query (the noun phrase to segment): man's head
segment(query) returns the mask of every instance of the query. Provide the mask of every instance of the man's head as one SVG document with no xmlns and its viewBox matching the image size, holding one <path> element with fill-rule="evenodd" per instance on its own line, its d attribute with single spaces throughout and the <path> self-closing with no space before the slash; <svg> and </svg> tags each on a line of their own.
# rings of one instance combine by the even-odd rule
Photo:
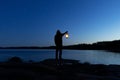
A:
<svg viewBox="0 0 120 80">
<path fill-rule="evenodd" d="M 56 34 L 61 34 L 60 30 L 57 30 Z"/>
</svg>

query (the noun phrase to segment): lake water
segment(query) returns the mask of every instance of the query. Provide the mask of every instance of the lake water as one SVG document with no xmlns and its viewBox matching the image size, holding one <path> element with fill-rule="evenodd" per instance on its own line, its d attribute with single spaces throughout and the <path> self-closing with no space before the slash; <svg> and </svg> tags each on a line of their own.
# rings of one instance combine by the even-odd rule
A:
<svg viewBox="0 0 120 80">
<path fill-rule="evenodd" d="M 94 64 L 118 64 L 120 65 L 120 54 L 118 53 L 109 52 L 96 50 L 63 50 L 63 55 L 62 55 L 64 59 L 71 59 L 78 60 L 83 63 L 86 62 L 88 62 Z M 0 49 L 0 61 L 5 61 L 11 58 L 12 57 L 16 56 L 21 58 L 25 61 L 27 61 L 32 60 L 37 62 L 38 61 L 39 61 L 50 58 L 54 58 L 55 56 L 55 50 L 38 50 L 34 49 L 36 50 L 19 49 Z"/>
</svg>

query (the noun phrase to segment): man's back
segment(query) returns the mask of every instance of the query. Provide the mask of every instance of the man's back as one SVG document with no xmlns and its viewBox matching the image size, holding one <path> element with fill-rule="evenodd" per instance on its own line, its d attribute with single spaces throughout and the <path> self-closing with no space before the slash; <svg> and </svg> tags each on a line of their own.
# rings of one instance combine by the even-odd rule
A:
<svg viewBox="0 0 120 80">
<path fill-rule="evenodd" d="M 62 47 L 62 34 L 60 33 L 61 34 L 56 34 L 55 37 L 55 43 L 57 47 Z"/>
</svg>

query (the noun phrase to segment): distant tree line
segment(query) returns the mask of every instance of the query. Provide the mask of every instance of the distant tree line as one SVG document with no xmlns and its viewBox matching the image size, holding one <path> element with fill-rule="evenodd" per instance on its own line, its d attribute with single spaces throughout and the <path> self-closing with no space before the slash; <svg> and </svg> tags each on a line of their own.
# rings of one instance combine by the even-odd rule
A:
<svg viewBox="0 0 120 80">
<path fill-rule="evenodd" d="M 76 45 L 64 46 L 64 49 L 74 49 L 87 50 L 106 50 L 113 51 L 120 52 L 120 40 L 116 40 L 112 41 L 106 41 L 98 42 L 91 44 L 80 44 Z"/>
<path fill-rule="evenodd" d="M 120 40 L 116 40 L 112 41 L 104 41 L 98 42 L 91 44 L 81 44 L 73 45 L 63 46 L 63 49 L 71 49 L 84 50 L 107 50 L 116 52 L 120 52 Z M 55 46 L 43 47 L 33 46 L 29 46 L 31 47 L 0 47 L 0 49 L 55 49 Z"/>
</svg>

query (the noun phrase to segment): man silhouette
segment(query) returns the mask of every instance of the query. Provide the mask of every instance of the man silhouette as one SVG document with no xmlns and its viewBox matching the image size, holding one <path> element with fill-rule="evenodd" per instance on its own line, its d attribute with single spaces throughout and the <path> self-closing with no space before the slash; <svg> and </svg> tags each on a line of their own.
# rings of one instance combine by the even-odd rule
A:
<svg viewBox="0 0 120 80">
<path fill-rule="evenodd" d="M 61 65 L 62 59 L 62 37 L 67 33 L 69 32 L 67 30 L 65 33 L 61 33 L 60 30 L 57 30 L 56 34 L 54 38 L 55 43 L 56 47 L 56 55 L 55 53 L 56 59 L 56 64 L 57 64 Z M 58 55 L 59 55 L 59 56 L 58 57 Z"/>
</svg>

